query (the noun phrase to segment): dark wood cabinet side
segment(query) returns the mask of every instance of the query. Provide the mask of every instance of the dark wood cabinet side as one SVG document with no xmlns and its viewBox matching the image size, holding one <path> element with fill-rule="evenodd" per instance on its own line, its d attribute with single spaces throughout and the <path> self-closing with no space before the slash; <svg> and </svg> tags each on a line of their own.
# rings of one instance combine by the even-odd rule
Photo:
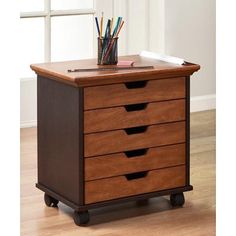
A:
<svg viewBox="0 0 236 236">
<path fill-rule="evenodd" d="M 57 81 L 38 76 L 37 86 L 38 106 L 38 184 L 47 188 L 69 201 L 79 205 L 83 204 L 83 142 L 83 89 L 74 87 Z"/>
</svg>

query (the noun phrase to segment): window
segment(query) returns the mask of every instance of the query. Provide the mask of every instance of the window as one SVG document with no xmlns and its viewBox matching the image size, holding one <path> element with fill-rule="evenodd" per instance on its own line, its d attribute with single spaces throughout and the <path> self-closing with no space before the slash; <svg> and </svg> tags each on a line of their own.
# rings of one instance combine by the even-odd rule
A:
<svg viewBox="0 0 236 236">
<path fill-rule="evenodd" d="M 29 68 L 30 64 L 34 63 L 56 61 L 73 60 L 93 57 L 94 47 L 94 28 L 93 15 L 95 14 L 94 5 L 94 0 L 20 0 L 21 22 L 20 20 L 21 34 L 21 61 L 21 78 L 29 78 L 35 76 L 34 72 Z"/>
</svg>

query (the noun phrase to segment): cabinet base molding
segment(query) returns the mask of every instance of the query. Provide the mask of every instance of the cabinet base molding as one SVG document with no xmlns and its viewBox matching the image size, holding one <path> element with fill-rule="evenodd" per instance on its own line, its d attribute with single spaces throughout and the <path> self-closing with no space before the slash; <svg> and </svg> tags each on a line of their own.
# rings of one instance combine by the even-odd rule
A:
<svg viewBox="0 0 236 236">
<path fill-rule="evenodd" d="M 70 207 L 76 211 L 82 211 L 89 210 L 114 204 L 118 204 L 127 202 L 131 201 L 135 201 L 147 199 L 155 197 L 157 197 L 174 194 L 179 193 L 181 193 L 193 190 L 193 186 L 191 185 L 186 186 L 177 188 L 160 191 L 147 193 L 143 194 L 137 195 L 106 201 L 84 205 L 80 206 L 74 203 L 57 193 L 49 189 L 45 186 L 37 182 L 36 187 L 44 192 L 49 195 L 65 204 Z"/>
</svg>

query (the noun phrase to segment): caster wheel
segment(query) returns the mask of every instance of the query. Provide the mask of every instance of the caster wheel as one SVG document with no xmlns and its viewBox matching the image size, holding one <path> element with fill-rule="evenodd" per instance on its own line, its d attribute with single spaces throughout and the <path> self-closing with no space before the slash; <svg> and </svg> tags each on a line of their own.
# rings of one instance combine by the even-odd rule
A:
<svg viewBox="0 0 236 236">
<path fill-rule="evenodd" d="M 46 206 L 51 207 L 57 207 L 57 206 L 59 202 L 59 201 L 54 198 L 50 196 L 45 193 L 44 197 L 44 201 L 46 205 Z"/>
<path fill-rule="evenodd" d="M 86 225 L 89 221 L 89 215 L 88 211 L 80 212 L 75 211 L 74 214 L 74 216 L 73 216 L 75 224 L 79 226 L 83 226 Z"/>
<path fill-rule="evenodd" d="M 170 197 L 170 202 L 173 207 L 177 207 L 178 206 L 180 207 L 184 205 L 185 201 L 184 194 L 182 193 L 179 193 L 175 194 L 171 194 Z"/>
</svg>

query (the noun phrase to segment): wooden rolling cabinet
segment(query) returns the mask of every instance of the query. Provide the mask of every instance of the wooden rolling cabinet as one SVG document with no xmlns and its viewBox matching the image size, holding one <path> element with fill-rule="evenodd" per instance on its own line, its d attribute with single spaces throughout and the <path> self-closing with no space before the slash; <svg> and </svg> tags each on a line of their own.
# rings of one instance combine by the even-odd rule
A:
<svg viewBox="0 0 236 236">
<path fill-rule="evenodd" d="M 83 72 L 69 73 L 68 69 L 97 67 L 95 60 L 87 60 L 30 65 L 32 69 L 38 74 L 38 183 L 35 185 L 45 193 L 44 199 L 47 206 L 57 206 L 59 200 L 75 210 L 74 220 L 77 225 L 87 224 L 89 220 L 88 210 L 99 207 L 122 202 L 138 200 L 165 195 L 170 195 L 170 203 L 174 206 L 182 206 L 184 202 L 183 192 L 192 190 L 189 174 L 190 170 L 189 122 L 190 76 L 201 67 L 195 64 L 176 65 L 154 60 L 140 58 L 139 56 L 128 56 L 119 59 L 135 61 L 135 65 L 153 65 L 152 69 Z"/>
</svg>

